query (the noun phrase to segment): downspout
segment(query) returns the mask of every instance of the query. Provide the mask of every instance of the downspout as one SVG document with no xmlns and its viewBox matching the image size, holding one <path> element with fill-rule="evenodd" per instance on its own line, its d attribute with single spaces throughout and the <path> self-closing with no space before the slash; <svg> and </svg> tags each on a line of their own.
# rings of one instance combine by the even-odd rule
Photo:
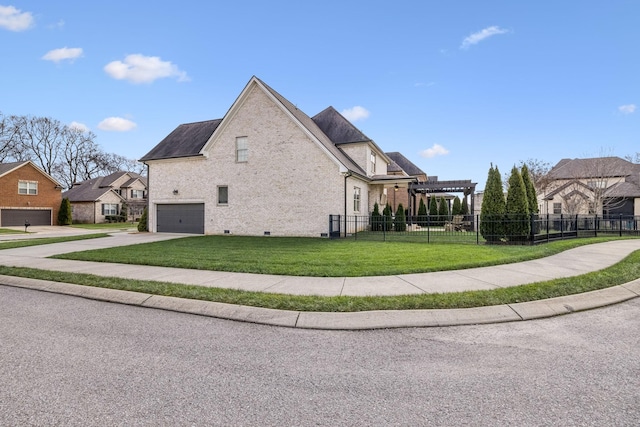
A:
<svg viewBox="0 0 640 427">
<path fill-rule="evenodd" d="M 351 172 L 346 172 L 342 175 L 344 175 L 344 237 L 348 236 L 347 235 L 347 202 L 348 204 L 347 197 L 347 178 L 351 176 Z"/>
</svg>

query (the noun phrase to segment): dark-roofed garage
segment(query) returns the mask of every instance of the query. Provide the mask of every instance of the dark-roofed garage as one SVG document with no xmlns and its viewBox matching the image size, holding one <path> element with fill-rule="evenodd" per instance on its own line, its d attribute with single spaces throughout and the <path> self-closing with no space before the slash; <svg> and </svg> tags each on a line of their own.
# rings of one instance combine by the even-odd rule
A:
<svg viewBox="0 0 640 427">
<path fill-rule="evenodd" d="M 204 234 L 204 203 L 198 203 L 196 204 L 158 204 L 156 209 L 157 227 L 157 232 L 176 233 Z"/>
<path fill-rule="evenodd" d="M 0 216 L 0 224 L 3 226 L 24 226 L 27 222 L 33 226 L 48 226 L 52 225 L 52 213 L 51 209 L 2 209 Z"/>
</svg>

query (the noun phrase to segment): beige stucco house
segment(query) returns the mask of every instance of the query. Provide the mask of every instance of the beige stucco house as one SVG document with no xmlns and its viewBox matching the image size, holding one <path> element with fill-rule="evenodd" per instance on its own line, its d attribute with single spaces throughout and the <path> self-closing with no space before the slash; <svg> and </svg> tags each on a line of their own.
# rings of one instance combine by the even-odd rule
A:
<svg viewBox="0 0 640 427">
<path fill-rule="evenodd" d="M 541 214 L 556 214 L 575 215 L 592 214 L 608 216 L 640 216 L 640 164 L 636 164 L 618 157 L 600 157 L 598 158 L 572 159 L 563 159 L 555 165 L 541 181 L 537 190 Z"/>
<path fill-rule="evenodd" d="M 220 119 L 180 125 L 141 159 L 148 167 L 149 201 L 149 230 L 153 232 L 184 232 L 188 233 L 286 236 L 328 236 L 330 232 L 329 215 L 369 215 L 375 202 L 383 205 L 388 201 L 387 192 L 397 186 L 405 189 L 416 178 L 407 174 L 389 174 L 387 167 L 393 162 L 376 144 L 331 107 L 311 118 L 259 79 L 252 77 L 224 117 Z"/>
<path fill-rule="evenodd" d="M 124 205 L 127 207 L 127 221 L 134 221 L 139 219 L 146 205 L 147 193 L 147 183 L 145 177 L 133 172 L 119 171 L 103 177 L 99 177 L 77 183 L 70 189 L 62 194 L 62 198 L 68 198 L 72 208 L 72 220 L 76 223 L 102 223 L 107 222 L 108 218 L 120 216 Z"/>
</svg>

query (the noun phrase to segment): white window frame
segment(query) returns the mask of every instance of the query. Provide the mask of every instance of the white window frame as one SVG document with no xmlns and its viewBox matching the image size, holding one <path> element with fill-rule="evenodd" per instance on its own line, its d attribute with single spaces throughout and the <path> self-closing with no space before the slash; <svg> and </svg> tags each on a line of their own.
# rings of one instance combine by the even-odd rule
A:
<svg viewBox="0 0 640 427">
<path fill-rule="evenodd" d="M 244 137 L 236 137 L 236 163 L 244 163 L 248 162 L 248 139 L 245 135 Z"/>
<path fill-rule="evenodd" d="M 354 212 L 360 212 L 361 206 L 361 191 L 360 187 L 355 187 L 354 185 L 353 202 L 353 208 Z"/>
<path fill-rule="evenodd" d="M 371 167 L 371 171 L 372 175 L 375 175 L 376 171 L 376 153 L 373 151 L 371 151 L 370 159 Z"/>
<path fill-rule="evenodd" d="M 143 199 L 145 191 L 143 190 L 132 189 L 130 194 L 132 199 Z"/>
<path fill-rule="evenodd" d="M 217 186 L 217 204 L 220 206 L 228 206 L 229 196 L 228 186 L 224 185 L 220 185 L 222 186 Z M 223 191 L 227 194 L 225 194 L 226 200 L 222 199 L 222 191 Z"/>
<path fill-rule="evenodd" d="M 562 203 L 553 202 L 553 214 L 562 214 Z"/>
<path fill-rule="evenodd" d="M 20 180 L 18 183 L 18 194 L 25 195 L 37 195 L 38 193 L 38 182 L 36 181 L 26 181 Z"/>
<path fill-rule="evenodd" d="M 112 216 L 117 215 L 119 214 L 118 203 L 104 203 L 101 205 L 101 209 L 102 215 L 107 216 L 111 215 Z"/>
</svg>

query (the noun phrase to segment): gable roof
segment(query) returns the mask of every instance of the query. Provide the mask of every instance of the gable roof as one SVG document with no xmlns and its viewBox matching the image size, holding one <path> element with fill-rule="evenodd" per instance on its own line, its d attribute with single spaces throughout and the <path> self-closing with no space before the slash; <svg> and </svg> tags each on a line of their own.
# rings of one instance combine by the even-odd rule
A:
<svg viewBox="0 0 640 427">
<path fill-rule="evenodd" d="M 127 175 L 131 178 L 118 188 L 128 188 L 134 181 L 139 180 L 146 185 L 146 179 L 136 173 L 119 171 L 103 177 L 98 177 L 77 183 L 73 187 L 62 194 L 62 196 L 68 198 L 72 202 L 94 202 L 100 200 L 107 193 L 111 192 L 114 183 L 124 175 Z"/>
<path fill-rule="evenodd" d="M 625 177 L 631 175 L 640 173 L 640 164 L 635 164 L 618 157 L 601 157 L 599 158 L 573 159 L 563 159 L 550 170 L 547 176 L 552 179 L 568 179 L 591 178 L 618 177 Z"/>
<path fill-rule="evenodd" d="M 201 155 L 201 150 L 221 123 L 223 119 L 215 119 L 206 121 L 185 124 L 181 124 L 150 151 L 139 160 L 142 161 L 186 157 Z"/>
<path fill-rule="evenodd" d="M 58 187 L 62 188 L 63 186 L 55 179 L 40 168 L 31 161 L 19 161 L 21 162 L 0 163 L 0 177 L 8 174 L 20 168 L 29 164 L 38 171 L 44 176 L 51 181 Z"/>
<path fill-rule="evenodd" d="M 408 175 L 412 176 L 416 176 L 421 175 L 427 176 L 425 172 L 399 152 L 388 152 L 384 154 L 386 154 L 395 164 L 398 167 Z"/>
<path fill-rule="evenodd" d="M 252 86 L 255 85 L 264 91 L 278 105 L 331 157 L 347 171 L 368 179 L 366 172 L 343 151 L 339 148 L 340 144 L 356 142 L 366 142 L 372 144 L 379 152 L 385 161 L 391 162 L 384 152 L 369 138 L 357 129 L 333 108 L 329 107 L 312 119 L 293 104 L 257 77 L 253 76 L 243 90 L 229 110 L 222 119 L 180 125 L 165 138 L 140 160 L 144 162 L 149 161 L 183 157 L 202 156 L 207 148 L 207 144 L 212 141 L 216 131 L 221 131 L 227 119 L 232 116 Z M 332 135 L 327 135 L 326 130 Z"/>
</svg>

